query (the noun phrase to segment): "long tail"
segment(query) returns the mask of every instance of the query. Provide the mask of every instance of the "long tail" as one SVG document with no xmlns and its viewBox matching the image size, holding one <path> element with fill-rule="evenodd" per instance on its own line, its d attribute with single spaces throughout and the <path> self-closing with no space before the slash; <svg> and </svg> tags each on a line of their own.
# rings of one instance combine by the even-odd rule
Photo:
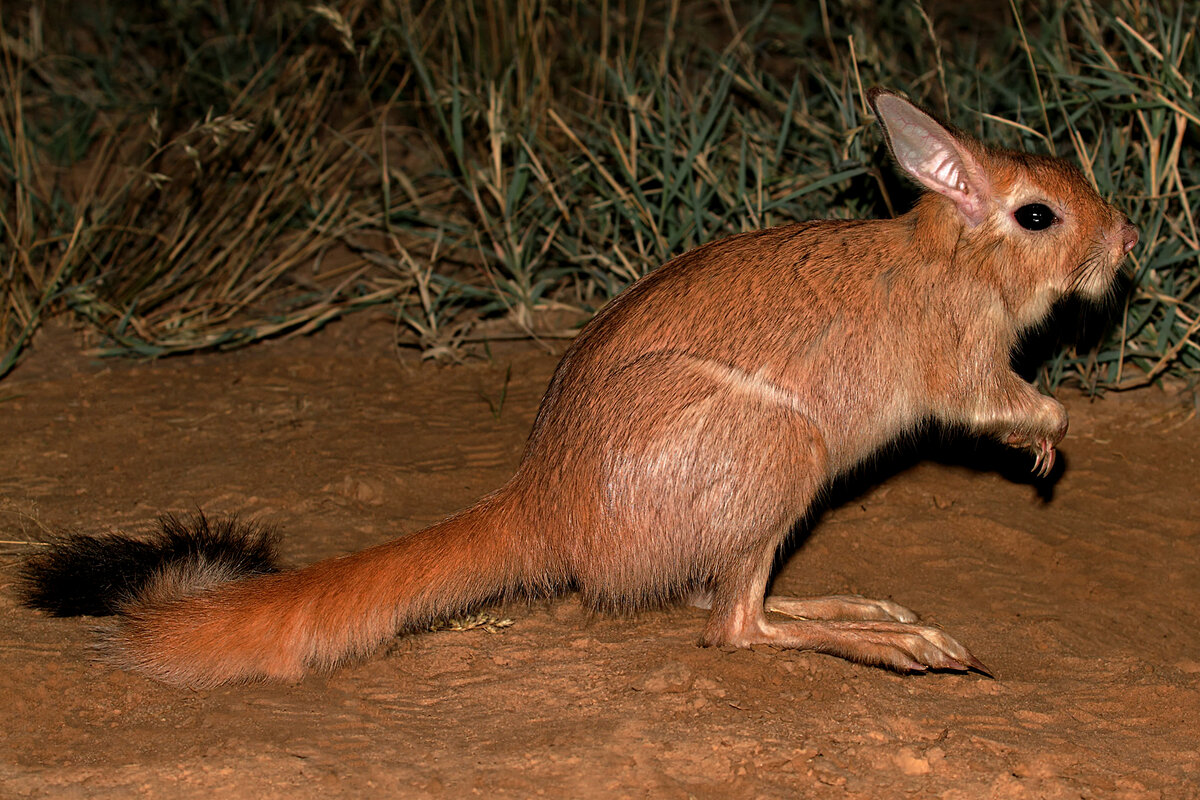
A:
<svg viewBox="0 0 1200 800">
<path fill-rule="evenodd" d="M 119 604 L 117 621 L 102 632 L 101 650 L 113 663 L 171 684 L 197 688 L 260 679 L 295 681 L 310 669 L 326 669 L 367 652 L 398 632 L 419 627 L 510 591 L 538 588 L 546 581 L 546 570 L 534 542 L 517 543 L 510 530 L 510 514 L 492 498 L 433 526 L 373 548 L 294 571 L 264 574 L 273 563 L 244 565 L 236 558 L 215 558 L 203 552 L 194 557 L 166 557 L 148 579 L 128 581 L 130 596 Z M 26 569 L 26 595 L 31 604 L 36 589 L 47 589 L 38 569 Z M 68 557 L 61 554 L 43 557 L 44 563 L 61 565 Z M 62 586 L 71 583 L 59 570 L 54 577 Z"/>
</svg>

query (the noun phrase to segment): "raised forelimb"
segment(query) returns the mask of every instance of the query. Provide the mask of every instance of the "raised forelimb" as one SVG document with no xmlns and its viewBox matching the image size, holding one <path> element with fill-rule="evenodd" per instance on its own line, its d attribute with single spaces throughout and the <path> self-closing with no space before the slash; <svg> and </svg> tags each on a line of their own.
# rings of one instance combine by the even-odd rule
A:
<svg viewBox="0 0 1200 800">
<path fill-rule="evenodd" d="M 962 417 L 951 421 L 965 423 L 974 430 L 993 435 L 1009 446 L 1032 449 L 1035 454 L 1034 472 L 1041 477 L 1049 475 L 1055 463 L 1055 447 L 1064 437 L 1068 428 L 1068 415 L 1063 405 L 1053 398 L 1040 393 L 1035 387 L 1012 372 L 1005 371 L 974 391 L 968 399 Z"/>
</svg>

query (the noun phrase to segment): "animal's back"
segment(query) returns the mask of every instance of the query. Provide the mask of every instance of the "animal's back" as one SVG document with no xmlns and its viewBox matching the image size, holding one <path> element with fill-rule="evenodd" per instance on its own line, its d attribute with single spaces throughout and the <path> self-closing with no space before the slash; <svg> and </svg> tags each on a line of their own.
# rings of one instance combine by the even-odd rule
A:
<svg viewBox="0 0 1200 800">
<path fill-rule="evenodd" d="M 526 448 L 526 461 L 557 460 L 562 452 L 583 454 L 629 437 L 642 436 L 657 417 L 687 405 L 689 381 L 680 382 L 680 375 L 693 375 L 711 391 L 728 391 L 734 403 L 747 396 L 779 405 L 803 417 L 820 432 L 834 434 L 834 458 L 848 464 L 924 412 L 911 401 L 916 352 L 896 331 L 911 330 L 915 309 L 908 286 L 922 265 L 890 257 L 879 241 L 909 236 L 904 223 L 892 220 L 806 222 L 732 236 L 687 252 L 645 277 L 607 306 L 585 327 L 556 370 Z"/>
</svg>

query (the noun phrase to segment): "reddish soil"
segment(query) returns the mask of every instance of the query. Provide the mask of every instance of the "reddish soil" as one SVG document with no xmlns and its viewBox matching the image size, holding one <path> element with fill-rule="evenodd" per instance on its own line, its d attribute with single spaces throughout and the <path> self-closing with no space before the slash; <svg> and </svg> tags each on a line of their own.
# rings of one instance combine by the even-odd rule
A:
<svg viewBox="0 0 1200 800">
<path fill-rule="evenodd" d="M 499 608 L 515 624 L 499 630 L 446 631 L 405 637 L 361 663 L 293 685 L 250 685 L 195 692 L 175 689 L 90 661 L 87 621 L 54 619 L 16 604 L 16 564 L 36 545 L 4 544 L 0 564 L 0 797 L 224 798 L 331 797 L 960 798 L 1184 798 L 1200 796 L 1200 504 L 1196 491 L 1200 426 L 1176 395 L 1150 390 L 1094 402 L 1067 395 L 1073 427 L 1061 450 L 1064 466 L 1048 484 L 1029 478 L 1030 457 L 972 443 L 963 447 L 933 437 L 842 487 L 776 576 L 775 591 L 794 595 L 852 592 L 895 599 L 950 632 L 997 672 L 995 681 L 976 674 L 898 675 L 813 653 L 698 648 L 703 611 L 682 607 L 618 618 L 590 614 L 571 596 Z M 0 539 L 34 543 L 55 529 L 145 531 L 161 511 L 234 512 L 280 526 L 284 559 L 297 565 L 367 546 L 425 525 L 501 483 L 514 467 L 555 358 L 529 348 L 496 351 L 491 361 L 441 369 L 390 349 L 388 326 L 353 323 L 308 339 L 146 365 L 88 363 L 65 331 L 43 334 L 30 360 L 0 386 Z"/>
</svg>

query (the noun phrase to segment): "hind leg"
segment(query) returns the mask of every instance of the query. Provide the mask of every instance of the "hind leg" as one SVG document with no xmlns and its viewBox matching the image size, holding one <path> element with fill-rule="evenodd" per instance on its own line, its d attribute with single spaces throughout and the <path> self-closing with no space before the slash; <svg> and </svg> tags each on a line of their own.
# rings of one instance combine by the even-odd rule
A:
<svg viewBox="0 0 1200 800">
<path fill-rule="evenodd" d="M 763 597 L 776 550 L 795 521 L 803 516 L 828 475 L 827 452 L 820 430 L 797 409 L 801 404 L 783 388 L 718 363 L 667 356 L 635 364 L 613 377 L 614 386 L 598 397 L 619 398 L 624 405 L 610 410 L 613 418 L 639 420 L 637 427 L 615 426 L 602 437 L 581 441 L 571 453 L 596 454 L 597 462 L 584 461 L 577 474 L 595 474 L 595 518 L 581 530 L 567 553 L 571 571 L 584 596 L 597 605 L 625 606 L 674 596 L 685 587 L 699 585 L 712 588 L 711 612 L 703 637 L 704 644 L 746 646 L 761 644 L 818 651 L 902 670 L 985 668 L 966 649 L 937 629 L 913 624 L 916 615 L 893 604 L 848 597 L 773 600 L 772 607 L 801 617 L 850 616 L 851 620 L 806 619 L 785 623 L 768 622 Z M 569 443 L 578 432 L 566 426 L 562 434 Z"/>
<path fill-rule="evenodd" d="M 861 620 L 894 621 L 909 623 L 915 622 L 920 618 L 915 612 L 891 601 L 871 599 L 857 595 L 839 595 L 804 598 L 774 595 L 765 598 L 764 607 L 766 611 L 781 614 L 798 619 L 819 620 Z M 699 591 L 688 597 L 688 603 L 693 606 L 712 610 L 713 594 L 709 591 Z"/>
<path fill-rule="evenodd" d="M 890 601 L 873 599 L 855 595 L 842 595 L 802 598 L 772 595 L 767 597 L 764 605 L 766 610 L 798 619 L 813 620 L 868 620 L 913 623 L 919 619 L 918 615 L 905 607 Z"/>
<path fill-rule="evenodd" d="M 809 650 L 834 655 L 854 661 L 907 672 L 924 671 L 931 668 L 964 671 L 973 669 L 990 676 L 991 672 L 961 644 L 937 628 L 914 624 L 915 615 L 899 606 L 863 598 L 831 597 L 802 600 L 778 598 L 774 604 L 789 609 L 783 613 L 802 612 L 807 619 L 777 623 L 768 620 L 763 596 L 773 560 L 773 551 L 766 554 L 756 567 L 741 574 L 730 575 L 718 585 L 712 599 L 712 610 L 704 634 L 703 644 L 743 647 L 766 644 L 788 649 Z M 815 616 L 834 613 L 843 616 L 868 613 L 888 616 L 883 618 L 831 619 Z M 908 615 L 910 619 L 898 619 L 899 614 Z"/>
</svg>

